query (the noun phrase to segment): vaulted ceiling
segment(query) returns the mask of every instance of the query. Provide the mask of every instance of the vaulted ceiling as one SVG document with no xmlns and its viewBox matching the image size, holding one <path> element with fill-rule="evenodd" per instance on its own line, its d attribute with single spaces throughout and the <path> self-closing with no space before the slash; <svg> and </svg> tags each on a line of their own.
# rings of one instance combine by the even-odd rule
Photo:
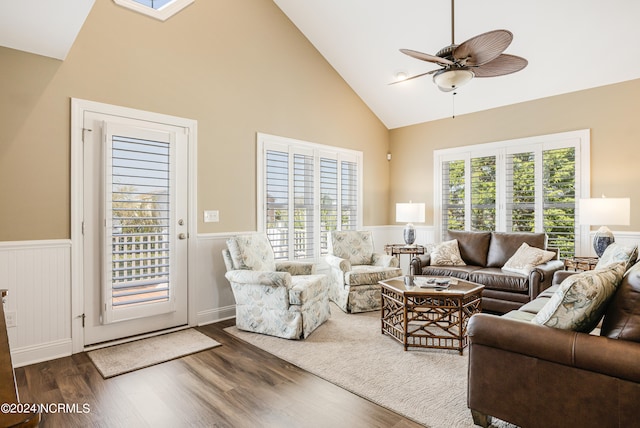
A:
<svg viewBox="0 0 640 428">
<path fill-rule="evenodd" d="M 476 35 L 495 29 L 507 29 L 513 33 L 515 39 L 505 52 L 526 58 L 529 63 L 525 69 L 517 73 L 501 77 L 474 79 L 458 90 L 456 95 L 439 91 L 430 76 L 392 85 L 398 71 L 416 75 L 439 67 L 434 64 L 418 60 L 398 52 L 401 47 L 432 54 L 451 43 L 451 0 L 273 0 L 389 129 L 449 117 L 493 108 L 574 91 L 640 78 L 640 57 L 637 53 L 637 45 L 640 40 L 640 2 L 633 0 L 537 0 L 520 1 L 506 0 L 455 0 L 455 43 L 459 44 Z"/>
<path fill-rule="evenodd" d="M 400 47 L 432 54 L 451 43 L 451 0 L 273 0 L 389 129 L 443 118 L 585 89 L 640 78 L 640 57 L 637 53 L 637 43 L 640 39 L 640 2 L 633 0 L 534 0 L 524 1 L 502 0 L 455 0 L 455 43 L 459 44 L 476 35 L 495 29 L 508 29 L 514 34 L 514 40 L 505 52 L 526 58 L 530 62 L 525 69 L 515 74 L 492 78 L 476 78 L 456 91 L 456 95 L 439 91 L 430 76 L 392 85 L 398 71 L 413 75 L 436 69 L 437 65 L 412 58 L 399 52 Z M 66 57 L 95 0 L 5 0 L 0 7 L 0 45 L 60 59 Z"/>
</svg>

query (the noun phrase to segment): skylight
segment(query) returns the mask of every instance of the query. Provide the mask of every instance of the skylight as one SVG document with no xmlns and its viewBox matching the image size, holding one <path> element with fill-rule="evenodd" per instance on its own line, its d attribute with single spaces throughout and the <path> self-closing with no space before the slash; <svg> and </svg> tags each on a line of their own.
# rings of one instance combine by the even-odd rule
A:
<svg viewBox="0 0 640 428">
<path fill-rule="evenodd" d="M 157 10 L 161 9 L 161 8 L 167 4 L 172 2 L 174 0 L 132 0 L 143 5 L 151 8 Z"/>
<path fill-rule="evenodd" d="M 186 7 L 191 4 L 195 0 L 114 0 L 115 3 L 119 5 L 163 21 L 176 14 Z"/>
</svg>

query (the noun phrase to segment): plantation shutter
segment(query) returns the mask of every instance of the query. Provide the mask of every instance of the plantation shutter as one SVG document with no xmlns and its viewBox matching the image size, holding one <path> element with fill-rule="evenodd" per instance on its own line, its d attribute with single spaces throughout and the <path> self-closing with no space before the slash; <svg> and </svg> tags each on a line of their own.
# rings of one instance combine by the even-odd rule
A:
<svg viewBox="0 0 640 428">
<path fill-rule="evenodd" d="M 265 155 L 266 167 L 265 188 L 266 186 L 266 233 L 271 243 L 274 253 L 275 259 L 285 259 L 288 257 L 289 223 L 289 154 L 285 152 L 273 150 L 267 150 Z"/>
<path fill-rule="evenodd" d="M 491 231 L 496 230 L 496 157 L 494 156 L 471 158 L 471 230 L 480 231 Z"/>
<path fill-rule="evenodd" d="M 358 182 L 357 165 L 355 162 L 347 161 L 341 161 L 341 230 L 355 230 L 357 227 L 358 205 Z"/>
<path fill-rule="evenodd" d="M 314 251 L 315 245 L 314 232 L 315 228 L 314 213 L 314 160 L 313 155 L 301 154 L 297 153 L 293 155 L 294 169 L 293 168 L 294 209 L 294 223 L 293 228 L 294 232 L 293 243 L 294 255 L 290 254 L 288 258 L 299 259 L 311 259 L 315 257 Z"/>
<path fill-rule="evenodd" d="M 506 166 L 506 232 L 534 232 L 536 228 L 535 208 L 536 202 L 535 153 L 531 152 L 515 153 L 507 155 Z"/>
<path fill-rule="evenodd" d="M 466 214 L 465 201 L 466 190 L 465 181 L 465 160 L 454 160 L 452 161 L 444 161 L 442 165 L 442 231 L 451 230 L 465 230 L 465 212 Z"/>
<path fill-rule="evenodd" d="M 352 151 L 259 134 L 258 141 L 259 170 L 258 177 L 258 206 L 265 209 L 258 213 L 258 230 L 265 230 L 270 240 L 277 259 L 302 260 L 314 260 L 328 252 L 328 232 L 335 230 L 357 229 L 361 223 L 361 154 Z"/>
<path fill-rule="evenodd" d="M 574 243 L 576 232 L 575 218 L 576 214 L 576 163 L 574 147 L 568 147 L 543 151 L 543 212 L 544 230 L 548 235 L 549 239 L 548 246 L 559 249 L 560 257 L 566 257 L 573 256 L 575 249 Z"/>
<path fill-rule="evenodd" d="M 106 131 L 104 151 L 105 166 L 104 183 L 104 226 L 103 317 L 103 322 L 107 323 L 171 311 L 176 303 L 170 286 L 172 271 L 171 255 L 174 251 L 175 244 L 172 240 L 173 196 L 170 191 L 176 172 L 172 169 L 175 155 L 170 134 L 150 131 L 140 131 L 146 137 L 139 137 L 117 133 L 118 126 L 105 125 Z"/>
<path fill-rule="evenodd" d="M 321 255 L 328 255 L 328 233 L 338 229 L 338 163 L 337 159 L 333 159 L 321 157 L 320 162 L 320 215 L 321 227 L 320 231 L 321 235 Z"/>
</svg>

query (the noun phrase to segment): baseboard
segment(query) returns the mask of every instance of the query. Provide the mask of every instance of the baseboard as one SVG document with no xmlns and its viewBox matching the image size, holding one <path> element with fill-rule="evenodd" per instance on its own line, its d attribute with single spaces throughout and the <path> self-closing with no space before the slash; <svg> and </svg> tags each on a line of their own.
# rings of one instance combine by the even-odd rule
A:
<svg viewBox="0 0 640 428">
<path fill-rule="evenodd" d="M 235 305 L 232 305 L 223 307 L 210 309 L 198 312 L 197 317 L 197 325 L 200 326 L 209 324 L 233 318 L 235 318 Z"/>
<path fill-rule="evenodd" d="M 72 355 L 72 339 L 64 339 L 62 340 L 30 346 L 14 349 L 11 350 L 12 360 L 14 367 L 20 367 L 41 362 Z"/>
</svg>

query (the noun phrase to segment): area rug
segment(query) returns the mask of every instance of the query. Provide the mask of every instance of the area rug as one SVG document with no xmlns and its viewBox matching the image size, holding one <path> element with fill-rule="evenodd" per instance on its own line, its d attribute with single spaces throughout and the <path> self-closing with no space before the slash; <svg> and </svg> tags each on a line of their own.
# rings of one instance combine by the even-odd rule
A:
<svg viewBox="0 0 640 428">
<path fill-rule="evenodd" d="M 245 341 L 364 398 L 426 426 L 434 428 L 474 427 L 471 414 L 466 404 L 466 393 L 468 357 L 466 352 L 461 356 L 457 351 L 437 350 L 416 350 L 404 351 L 402 345 L 390 337 L 381 334 L 380 315 L 378 311 L 361 314 L 345 314 L 336 305 L 331 304 L 331 318 L 303 341 L 286 340 L 270 336 L 241 331 L 234 327 L 228 327 L 225 331 Z M 498 421 L 496 426 L 507 427 L 511 425 Z"/>
<path fill-rule="evenodd" d="M 126 373 L 161 363 L 218 346 L 221 344 L 192 328 L 122 344 L 91 351 L 87 353 L 89 357 L 104 378 L 109 378 Z"/>
</svg>

